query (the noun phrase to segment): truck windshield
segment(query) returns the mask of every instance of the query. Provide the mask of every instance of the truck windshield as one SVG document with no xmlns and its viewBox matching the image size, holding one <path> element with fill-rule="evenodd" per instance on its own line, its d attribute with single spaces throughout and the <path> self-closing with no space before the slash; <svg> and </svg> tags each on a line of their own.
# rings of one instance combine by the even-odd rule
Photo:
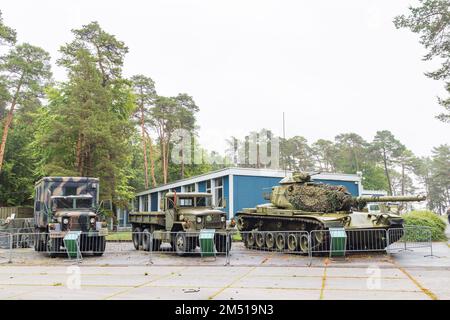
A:
<svg viewBox="0 0 450 320">
<path fill-rule="evenodd" d="M 57 209 L 87 209 L 92 207 L 92 199 L 88 198 L 84 199 L 83 198 L 79 199 L 63 198 L 57 198 L 59 199 L 55 199 L 55 205 Z"/>
<path fill-rule="evenodd" d="M 182 207 L 192 207 L 194 206 L 193 202 L 193 198 L 180 198 L 178 202 L 179 206 Z"/>
<path fill-rule="evenodd" d="M 197 197 L 196 200 L 196 206 L 199 207 L 211 206 L 211 197 Z"/>
<path fill-rule="evenodd" d="M 92 206 L 92 199 L 76 199 L 76 208 L 83 209 L 91 208 Z"/>
<path fill-rule="evenodd" d="M 73 199 L 69 199 L 59 198 L 60 199 L 55 199 L 55 202 L 54 202 L 57 209 L 72 208 L 73 208 Z"/>
</svg>

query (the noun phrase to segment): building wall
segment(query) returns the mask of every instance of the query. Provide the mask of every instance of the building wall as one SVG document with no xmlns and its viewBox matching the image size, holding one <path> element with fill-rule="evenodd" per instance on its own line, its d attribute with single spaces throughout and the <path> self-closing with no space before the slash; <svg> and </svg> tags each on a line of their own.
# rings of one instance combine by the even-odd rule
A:
<svg viewBox="0 0 450 320">
<path fill-rule="evenodd" d="M 267 203 L 268 201 L 263 198 L 263 193 L 270 192 L 272 187 L 278 184 L 281 179 L 277 177 L 268 177 L 246 176 L 240 176 L 234 175 L 234 193 L 233 191 L 234 198 L 234 213 L 245 208 L 254 207 L 258 204 Z"/>
<path fill-rule="evenodd" d="M 206 192 L 206 181 L 202 181 L 198 183 L 198 192 Z"/>
</svg>

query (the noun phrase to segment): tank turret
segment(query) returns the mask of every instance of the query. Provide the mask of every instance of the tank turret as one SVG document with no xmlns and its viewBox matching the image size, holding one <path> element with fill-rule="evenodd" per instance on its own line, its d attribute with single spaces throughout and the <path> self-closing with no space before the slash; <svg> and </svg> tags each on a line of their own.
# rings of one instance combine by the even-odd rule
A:
<svg viewBox="0 0 450 320">
<path fill-rule="evenodd" d="M 291 176 L 285 178 L 280 182 L 280 186 L 273 187 L 269 199 L 273 205 L 279 208 L 293 210 L 300 210 L 308 212 L 315 212 L 330 213 L 342 211 L 362 210 L 367 203 L 386 202 L 405 202 L 422 201 L 427 198 L 424 196 L 367 196 L 353 197 L 344 186 L 339 186 L 321 183 L 316 183 L 311 181 L 311 176 L 318 173 L 311 174 L 305 173 L 295 173 Z"/>
</svg>

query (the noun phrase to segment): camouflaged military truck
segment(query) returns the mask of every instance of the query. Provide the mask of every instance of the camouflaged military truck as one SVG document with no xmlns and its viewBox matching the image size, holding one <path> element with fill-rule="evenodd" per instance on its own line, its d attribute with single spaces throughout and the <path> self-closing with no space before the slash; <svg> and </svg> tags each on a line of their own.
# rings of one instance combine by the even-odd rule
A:
<svg viewBox="0 0 450 320">
<path fill-rule="evenodd" d="M 47 252 L 52 256 L 64 251 L 64 237 L 70 231 L 81 231 L 80 242 L 80 251 L 83 253 L 91 252 L 96 256 L 102 255 L 105 249 L 107 230 L 107 225 L 99 213 L 99 179 L 95 178 L 79 177 L 44 177 L 35 184 L 34 218 L 36 238 L 34 247 L 36 251 Z"/>
<path fill-rule="evenodd" d="M 252 208 L 245 208 L 237 213 L 237 226 L 239 231 L 248 231 L 244 236 L 244 245 L 249 248 L 283 250 L 307 253 L 310 246 L 327 250 L 330 241 L 329 233 L 325 231 L 331 228 L 343 228 L 347 230 L 362 230 L 362 234 L 354 232 L 347 232 L 347 249 L 363 248 L 367 251 L 371 245 L 375 248 L 385 248 L 387 244 L 386 232 L 364 233 L 364 230 L 399 228 L 403 227 L 403 219 L 398 215 L 391 212 L 369 212 L 365 208 L 367 203 L 402 202 L 420 201 L 425 200 L 425 196 L 419 196 L 353 197 L 344 186 L 337 186 L 328 184 L 311 182 L 311 174 L 297 172 L 281 181 L 279 186 L 274 186 L 266 198 L 270 203 L 262 204 Z M 319 230 L 312 233 L 311 242 L 308 242 L 307 236 L 297 231 L 312 231 Z M 390 243 L 397 242 L 403 233 L 399 232 L 395 235 L 398 239 L 389 239 Z"/>
<path fill-rule="evenodd" d="M 227 247 L 231 247 L 231 241 L 227 237 L 226 215 L 223 211 L 213 208 L 211 201 L 212 194 L 208 193 L 182 193 L 170 192 L 165 194 L 160 204 L 161 211 L 151 212 L 134 212 L 129 215 L 129 220 L 132 225 L 134 247 L 137 251 L 142 247 L 143 250 L 149 251 L 152 245 L 152 251 L 159 251 L 162 243 L 169 243 L 173 251 L 181 256 L 194 250 L 199 244 L 199 232 L 203 229 L 215 229 L 215 242 L 217 252 L 224 253 Z M 153 235 L 153 242 L 150 241 L 150 235 Z"/>
</svg>

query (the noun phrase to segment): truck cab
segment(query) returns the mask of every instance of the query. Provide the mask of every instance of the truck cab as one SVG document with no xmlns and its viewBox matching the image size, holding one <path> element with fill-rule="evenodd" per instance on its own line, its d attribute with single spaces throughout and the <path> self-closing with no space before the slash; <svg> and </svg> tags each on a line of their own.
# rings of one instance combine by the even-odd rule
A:
<svg viewBox="0 0 450 320">
<path fill-rule="evenodd" d="M 197 192 L 187 193 L 167 192 L 161 200 L 160 205 L 161 211 L 153 212 L 135 212 L 130 214 L 130 221 L 132 224 L 134 246 L 138 251 L 141 247 L 145 250 L 150 250 L 150 236 L 152 239 L 152 251 L 158 251 L 162 243 L 169 243 L 173 251 L 176 251 L 180 256 L 192 251 L 199 245 L 198 237 L 201 229 L 214 229 L 216 233 L 215 237 L 216 243 L 216 248 L 218 252 L 225 252 L 226 245 L 232 243 L 226 240 L 227 221 L 226 220 L 226 213 L 213 207 L 211 193 L 203 193 Z"/>
</svg>

